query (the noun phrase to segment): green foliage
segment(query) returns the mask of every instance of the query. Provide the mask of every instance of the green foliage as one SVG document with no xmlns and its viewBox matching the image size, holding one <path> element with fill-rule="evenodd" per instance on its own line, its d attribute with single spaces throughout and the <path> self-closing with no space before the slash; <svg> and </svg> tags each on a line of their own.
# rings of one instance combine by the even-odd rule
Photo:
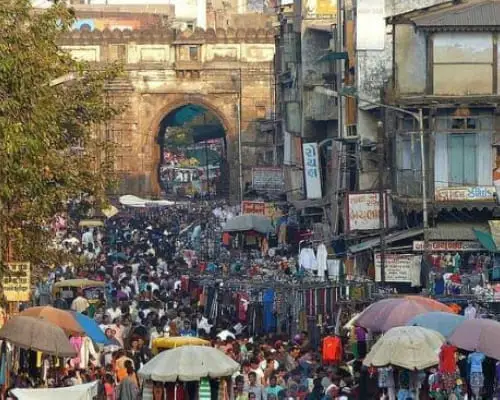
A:
<svg viewBox="0 0 500 400">
<path fill-rule="evenodd" d="M 42 12 L 32 9 L 30 0 L 4 0 L 0 9 L 0 241 L 1 255 L 5 257 L 9 241 L 15 260 L 29 261 L 36 265 L 54 262 L 61 255 L 49 249 L 50 235 L 44 227 L 56 213 L 65 211 L 67 201 L 84 193 L 94 198 L 98 207 L 104 203 L 106 191 L 112 182 L 112 157 L 101 157 L 104 150 L 112 152 L 112 145 L 101 139 L 101 135 L 93 135 L 96 129 L 122 111 L 122 105 L 109 101 L 105 85 L 121 74 L 121 68 L 115 64 L 103 69 L 92 71 L 89 65 L 74 60 L 56 45 L 63 34 L 69 31 L 74 19 L 73 11 L 60 3 Z M 55 79 L 74 72 L 76 79 L 57 85 L 50 84 Z"/>
</svg>

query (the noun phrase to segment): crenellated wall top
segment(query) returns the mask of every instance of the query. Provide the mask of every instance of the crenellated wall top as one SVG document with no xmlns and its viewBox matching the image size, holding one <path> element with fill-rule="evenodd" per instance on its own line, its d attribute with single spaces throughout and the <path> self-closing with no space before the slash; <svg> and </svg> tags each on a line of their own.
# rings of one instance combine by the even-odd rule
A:
<svg viewBox="0 0 500 400">
<path fill-rule="evenodd" d="M 275 29 L 234 29 L 230 28 L 226 29 L 209 29 L 205 30 L 198 28 L 193 31 L 188 30 L 182 31 L 166 28 L 157 27 L 152 29 L 142 30 L 121 30 L 117 29 L 111 30 L 92 30 L 85 28 L 69 32 L 62 37 L 59 44 L 62 45 L 98 45 L 106 43 L 123 44 L 134 42 L 141 44 L 157 44 L 222 43 L 275 43 Z"/>
</svg>

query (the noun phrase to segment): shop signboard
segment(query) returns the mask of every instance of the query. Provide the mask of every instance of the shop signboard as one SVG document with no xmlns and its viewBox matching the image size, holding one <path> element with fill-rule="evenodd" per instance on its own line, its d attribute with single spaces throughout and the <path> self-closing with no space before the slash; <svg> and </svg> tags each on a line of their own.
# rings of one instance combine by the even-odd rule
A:
<svg viewBox="0 0 500 400">
<path fill-rule="evenodd" d="M 413 254 L 391 254 L 385 253 L 385 282 L 411 282 L 411 271 L 416 262 L 420 262 L 422 256 L 416 256 Z M 375 276 L 377 282 L 381 282 L 381 258 L 380 253 L 375 253 Z"/>
<path fill-rule="evenodd" d="M 435 252 L 467 252 L 484 251 L 484 249 L 480 243 L 475 241 L 431 241 L 428 245 L 428 251 Z M 413 241 L 413 251 L 424 251 L 424 241 Z"/>
<path fill-rule="evenodd" d="M 241 213 L 244 214 L 262 215 L 274 219 L 280 217 L 282 214 L 281 210 L 274 203 L 270 202 L 252 201 L 241 201 Z"/>
<path fill-rule="evenodd" d="M 440 188 L 436 188 L 435 193 L 435 202 L 451 202 L 474 201 L 482 202 L 495 201 L 495 197 L 496 191 L 494 186 L 473 186 L 469 187 L 456 187 Z"/>
<path fill-rule="evenodd" d="M 322 199 L 322 193 L 320 167 L 318 153 L 318 147 L 317 143 L 304 143 L 302 149 L 303 147 L 303 151 L 304 173 L 305 179 L 306 193 L 307 199 Z"/>
<path fill-rule="evenodd" d="M 12 302 L 22 302 L 29 301 L 31 296 L 31 278 L 30 263 L 26 262 L 14 262 L 12 263 L 8 263 L 7 267 L 8 271 L 2 278 L 2 286 L 4 295 L 7 301 Z"/>
<path fill-rule="evenodd" d="M 258 168 L 252 168 L 252 188 L 257 191 L 268 192 L 280 192 L 284 191 L 284 172 L 282 168 L 268 167 L 262 167 Z"/>
<path fill-rule="evenodd" d="M 265 202 L 255 201 L 242 201 L 241 204 L 241 210 L 242 214 L 264 215 L 265 215 Z"/>
<path fill-rule="evenodd" d="M 379 193 L 372 192 L 370 193 L 349 193 L 347 201 L 347 209 L 348 231 L 354 231 L 375 230 L 380 229 L 380 210 Z M 391 199 L 386 193 L 384 197 L 386 206 L 385 211 L 385 228 L 391 228 L 397 226 L 397 220 L 393 212 Z"/>
</svg>

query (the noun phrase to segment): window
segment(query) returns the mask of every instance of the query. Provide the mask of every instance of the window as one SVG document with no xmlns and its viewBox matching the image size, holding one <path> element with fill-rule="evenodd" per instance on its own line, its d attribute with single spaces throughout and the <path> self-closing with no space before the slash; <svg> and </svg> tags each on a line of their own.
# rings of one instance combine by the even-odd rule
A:
<svg viewBox="0 0 500 400">
<path fill-rule="evenodd" d="M 192 61 L 199 61 L 199 47 L 197 46 L 190 46 L 189 49 L 189 60 Z"/>
<path fill-rule="evenodd" d="M 433 35 L 433 95 L 441 95 L 466 96 L 493 93 L 493 34 L 488 32 L 443 32 Z"/>
<path fill-rule="evenodd" d="M 479 119 L 473 118 L 468 118 L 460 117 L 458 118 L 452 118 L 451 121 L 451 129 L 456 130 L 476 130 L 480 129 L 480 123 Z"/>
<path fill-rule="evenodd" d="M 461 186 L 476 185 L 478 181 L 477 172 L 477 147 L 476 134 L 450 134 L 448 137 L 448 152 L 449 174 L 449 186 Z"/>
</svg>

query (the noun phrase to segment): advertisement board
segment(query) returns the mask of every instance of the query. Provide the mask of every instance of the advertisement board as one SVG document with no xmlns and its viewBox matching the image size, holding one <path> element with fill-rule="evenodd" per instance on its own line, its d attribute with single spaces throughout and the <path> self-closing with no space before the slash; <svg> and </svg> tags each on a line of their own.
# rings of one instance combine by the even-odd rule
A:
<svg viewBox="0 0 500 400">
<path fill-rule="evenodd" d="M 257 168 L 252 168 L 252 185 L 253 189 L 257 191 L 268 192 L 280 192 L 284 191 L 284 173 L 282 168 L 268 167 L 259 167 Z"/>
<path fill-rule="evenodd" d="M 416 267 L 420 269 L 421 256 L 417 256 L 413 254 L 389 254 L 385 253 L 385 282 L 412 282 L 412 269 Z M 380 253 L 375 253 L 375 280 L 380 283 L 381 280 L 381 258 Z"/>
<path fill-rule="evenodd" d="M 2 278 L 2 284 L 4 295 L 7 301 L 12 302 L 22 302 L 29 301 L 31 296 L 31 276 L 30 263 L 26 262 L 14 262 L 7 265 L 8 270 Z"/>
<path fill-rule="evenodd" d="M 354 231 L 375 230 L 380 229 L 380 210 L 379 193 L 370 192 L 372 193 L 349 193 L 347 197 L 347 209 L 348 231 Z M 394 214 L 390 197 L 386 193 L 384 197 L 385 199 L 385 228 L 391 228 L 397 226 L 397 220 Z"/>
<path fill-rule="evenodd" d="M 306 195 L 307 199 L 321 199 L 322 197 L 321 177 L 317 143 L 304 143 L 302 147 L 303 149 L 303 155 L 304 171 L 306 191 Z"/>
<path fill-rule="evenodd" d="M 467 201 L 495 201 L 496 190 L 494 186 L 473 186 L 469 187 L 456 187 L 440 188 L 436 188 L 435 193 L 435 200 L 438 202 L 446 202 L 450 201 L 454 202 Z"/>
<path fill-rule="evenodd" d="M 484 249 L 482 245 L 478 242 L 472 241 L 432 241 L 428 243 L 428 250 L 432 252 L 468 252 L 483 251 Z M 413 251 L 424 251 L 424 241 L 413 241 Z"/>
</svg>

